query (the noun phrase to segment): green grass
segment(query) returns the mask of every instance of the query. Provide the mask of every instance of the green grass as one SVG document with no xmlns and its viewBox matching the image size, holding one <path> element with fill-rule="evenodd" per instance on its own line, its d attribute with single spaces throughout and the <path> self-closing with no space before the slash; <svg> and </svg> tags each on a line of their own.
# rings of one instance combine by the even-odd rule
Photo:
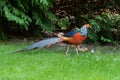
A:
<svg viewBox="0 0 120 80">
<path fill-rule="evenodd" d="M 73 49 L 68 53 L 71 55 L 67 56 L 64 54 L 65 48 L 63 47 L 55 47 L 39 49 L 31 51 L 20 53 L 15 53 L 17 54 L 11 53 L 11 52 L 22 48 L 28 44 L 20 43 L 12 43 L 6 42 L 8 43 L 0 43 L 0 80 L 119 80 L 120 78 L 120 50 L 118 49 L 113 49 L 113 47 L 107 47 L 109 48 L 103 47 L 97 48 L 95 52 L 96 53 L 90 53 L 89 51 L 83 52 L 79 52 L 79 55 L 77 56 Z"/>
</svg>

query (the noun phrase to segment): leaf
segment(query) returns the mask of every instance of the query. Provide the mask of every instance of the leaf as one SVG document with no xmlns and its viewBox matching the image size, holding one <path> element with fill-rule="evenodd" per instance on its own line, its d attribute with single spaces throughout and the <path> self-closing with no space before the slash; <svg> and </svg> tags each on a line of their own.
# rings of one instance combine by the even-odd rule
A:
<svg viewBox="0 0 120 80">
<path fill-rule="evenodd" d="M 102 36 L 101 35 L 101 40 L 104 42 L 113 42 L 111 40 L 106 38 Z"/>
<path fill-rule="evenodd" d="M 56 18 L 56 17 L 53 13 L 49 11 L 46 11 L 44 12 L 46 17 L 52 21 L 55 22 Z"/>
<path fill-rule="evenodd" d="M 57 23 L 60 28 L 61 26 L 61 29 L 66 29 L 70 24 L 69 20 L 66 18 L 60 18 L 62 19 L 58 20 L 58 23 Z"/>
</svg>

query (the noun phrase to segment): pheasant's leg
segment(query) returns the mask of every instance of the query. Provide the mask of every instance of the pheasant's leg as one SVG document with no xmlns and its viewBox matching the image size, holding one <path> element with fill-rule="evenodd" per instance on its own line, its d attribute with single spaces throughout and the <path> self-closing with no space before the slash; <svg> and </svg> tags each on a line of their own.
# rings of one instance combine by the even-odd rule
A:
<svg viewBox="0 0 120 80">
<path fill-rule="evenodd" d="M 66 55 L 68 55 L 68 53 L 70 46 L 68 46 L 66 52 L 65 51 Z"/>
<path fill-rule="evenodd" d="M 76 48 L 76 52 L 78 56 L 78 48 Z"/>
<path fill-rule="evenodd" d="M 77 55 L 78 55 L 78 46 L 76 45 L 75 47 Z"/>
</svg>

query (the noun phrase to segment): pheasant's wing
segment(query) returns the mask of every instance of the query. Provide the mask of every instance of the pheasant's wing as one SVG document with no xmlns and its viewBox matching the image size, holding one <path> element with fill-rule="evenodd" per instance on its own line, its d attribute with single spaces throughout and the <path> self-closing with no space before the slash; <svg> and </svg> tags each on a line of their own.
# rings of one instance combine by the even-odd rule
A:
<svg viewBox="0 0 120 80">
<path fill-rule="evenodd" d="M 76 33 L 80 31 L 81 30 L 77 30 L 69 32 L 68 32 L 63 35 L 66 37 L 71 37 Z"/>
</svg>

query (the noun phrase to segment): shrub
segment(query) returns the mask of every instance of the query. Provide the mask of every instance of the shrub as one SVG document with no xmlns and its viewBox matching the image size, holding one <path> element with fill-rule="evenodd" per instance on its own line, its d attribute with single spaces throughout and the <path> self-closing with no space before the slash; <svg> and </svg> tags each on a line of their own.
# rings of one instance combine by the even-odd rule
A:
<svg viewBox="0 0 120 80">
<path fill-rule="evenodd" d="M 97 15 L 96 14 L 95 19 L 89 19 L 90 24 L 93 26 L 93 31 L 92 29 L 90 36 L 89 34 L 89 38 L 95 41 L 103 42 L 104 44 L 104 42 L 111 43 L 117 40 L 115 36 L 114 38 L 115 34 L 118 34 L 119 32 L 118 28 L 120 27 L 120 22 L 119 24 L 120 20 L 120 15 L 118 14 L 114 14 L 114 15 L 110 13 L 103 12 L 101 15 Z"/>
<path fill-rule="evenodd" d="M 55 16 L 50 9 L 51 7 L 52 9 L 53 1 L 51 0 L 30 0 L 32 1 L 26 0 L 1 0 L 0 3 L 0 15 L 1 13 L 0 17 L 5 19 L 1 20 L 0 19 L 1 24 L 3 24 L 3 26 L 2 25 L 0 26 L 1 28 L 0 32 L 2 37 L 3 34 L 4 36 L 4 32 L 3 27 L 5 27 L 7 28 L 5 29 L 13 29 L 13 26 L 15 30 L 21 29 L 25 29 L 27 31 L 29 29 L 29 25 L 32 24 L 34 24 L 34 26 L 38 26 L 40 29 L 50 31 L 54 29 L 55 29 L 54 22 L 56 18 Z M 6 23 L 9 26 L 4 26 Z M 14 26 L 11 24 L 12 22 L 14 25 Z M 5 22 L 5 24 L 4 23 L 1 22 Z"/>
</svg>

